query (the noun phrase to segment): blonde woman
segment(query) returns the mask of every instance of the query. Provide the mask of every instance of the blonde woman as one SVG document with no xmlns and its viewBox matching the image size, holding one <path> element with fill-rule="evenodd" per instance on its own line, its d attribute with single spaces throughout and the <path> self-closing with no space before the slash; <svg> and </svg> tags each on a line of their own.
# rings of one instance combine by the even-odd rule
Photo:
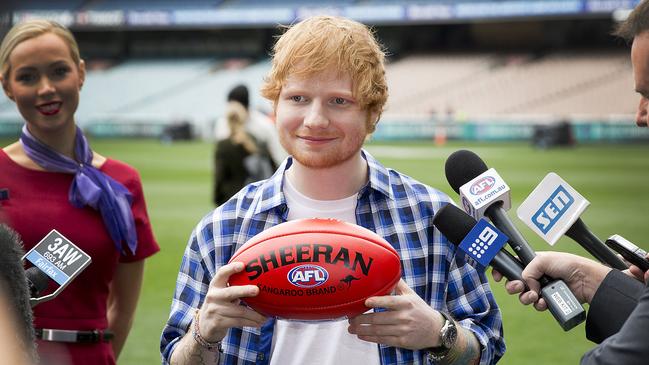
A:
<svg viewBox="0 0 649 365">
<path fill-rule="evenodd" d="M 246 108 L 238 102 L 232 101 L 227 104 L 226 117 L 230 132 L 229 138 L 217 142 L 215 154 L 214 175 L 214 202 L 217 206 L 222 204 L 239 191 L 246 184 L 269 177 L 275 168 L 271 164 L 271 159 L 265 146 L 257 141 L 253 136 L 246 131 L 245 126 L 248 115 Z"/>
<path fill-rule="evenodd" d="M 81 130 L 77 127 L 74 117 L 86 72 L 76 41 L 69 30 L 54 22 L 42 20 L 32 20 L 14 26 L 6 35 L 0 47 L 0 79 L 5 95 L 15 103 L 25 122 L 19 141 L 0 149 L 0 186 L 8 191 L 0 202 L 0 212 L 4 221 L 20 234 L 27 250 L 34 246 L 54 228 L 91 256 L 92 262 L 59 296 L 34 308 L 34 324 L 38 341 L 38 351 L 43 363 L 60 364 L 115 364 L 130 330 L 141 287 L 145 259 L 159 250 L 149 222 L 140 179 L 136 170 L 122 162 L 102 156 L 91 150 Z"/>
</svg>

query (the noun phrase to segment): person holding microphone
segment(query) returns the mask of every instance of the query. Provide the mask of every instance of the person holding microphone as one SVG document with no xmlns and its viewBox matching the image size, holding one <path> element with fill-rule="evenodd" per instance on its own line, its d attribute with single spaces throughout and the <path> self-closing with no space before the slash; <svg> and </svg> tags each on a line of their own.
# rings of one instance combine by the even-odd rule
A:
<svg viewBox="0 0 649 365">
<path fill-rule="evenodd" d="M 530 290 L 525 292 L 525 284 L 520 281 L 510 281 L 505 286 L 508 293 L 519 295 L 520 302 L 526 305 L 533 304 L 538 311 L 547 309 L 546 303 L 539 295 L 539 278 L 543 275 L 563 279 L 581 302 L 590 304 L 586 326 L 587 339 L 600 344 L 582 356 L 581 365 L 626 364 L 624 365 L 646 364 L 649 357 L 649 346 L 646 341 L 649 336 L 649 271 L 643 273 L 637 266 L 631 266 L 626 274 L 583 257 L 566 253 L 552 252 L 539 252 L 535 259 L 525 268 L 522 275 Z M 636 6 L 627 19 L 616 31 L 616 35 L 632 41 L 631 59 L 633 67 L 636 92 L 641 95 L 636 116 L 636 125 L 643 127 L 649 126 L 649 0 L 644 0 Z M 493 275 L 496 281 L 502 280 L 502 275 L 494 270 Z"/>
</svg>

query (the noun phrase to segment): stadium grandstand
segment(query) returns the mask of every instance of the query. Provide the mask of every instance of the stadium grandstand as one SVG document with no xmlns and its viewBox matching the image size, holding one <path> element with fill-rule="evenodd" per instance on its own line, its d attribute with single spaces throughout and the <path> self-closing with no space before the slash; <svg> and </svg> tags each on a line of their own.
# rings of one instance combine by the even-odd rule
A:
<svg viewBox="0 0 649 365">
<path fill-rule="evenodd" d="M 634 0 L 525 0 L 521 1 L 465 0 L 426 1 L 418 0 L 332 0 L 184 0 L 87 0 L 33 1 L 6 1 L 0 18 L 2 35 L 12 24 L 34 17 L 42 17 L 58 21 L 74 30 L 89 70 L 76 120 L 90 133 L 99 136 L 125 135 L 159 137 L 168 126 L 183 123 L 191 125 L 195 136 L 210 139 L 215 120 L 223 113 L 226 92 L 234 85 L 244 83 L 253 91 L 258 90 L 269 67 L 268 54 L 279 24 L 289 24 L 313 14 L 335 14 L 351 17 L 374 27 L 390 55 L 387 71 L 391 98 L 374 138 L 431 138 L 443 125 L 449 138 L 492 140 L 531 138 L 536 126 L 569 122 L 577 138 L 584 141 L 646 139 L 631 123 L 636 108 L 628 45 L 610 35 L 617 17 L 638 3 Z M 0 134 L 13 135 L 22 121 L 12 101 L 3 97 L 0 101 Z M 254 91 L 250 102 L 255 107 L 269 113 L 271 106 Z"/>
</svg>

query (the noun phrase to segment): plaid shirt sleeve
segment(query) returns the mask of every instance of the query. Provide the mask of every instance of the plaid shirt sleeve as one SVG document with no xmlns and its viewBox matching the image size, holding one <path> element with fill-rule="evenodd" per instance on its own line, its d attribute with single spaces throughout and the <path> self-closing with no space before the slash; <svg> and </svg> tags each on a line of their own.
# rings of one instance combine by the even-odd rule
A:
<svg viewBox="0 0 649 365">
<path fill-rule="evenodd" d="M 458 323 L 472 332 L 481 344 L 480 365 L 495 364 L 505 353 L 501 313 L 497 305 L 484 272 L 476 269 L 473 262 L 445 238 L 432 224 L 433 215 L 445 205 L 453 202 L 447 195 L 398 172 L 384 167 L 364 151 L 370 168 L 370 183 L 367 190 L 360 196 L 357 218 L 359 224 L 378 233 L 391 243 L 400 254 L 404 280 L 416 293 L 434 309 L 449 312 Z M 382 348 L 382 364 L 403 364 L 426 363 L 425 351 L 414 352 L 403 349 Z"/>
<path fill-rule="evenodd" d="M 480 343 L 482 349 L 480 361 L 481 365 L 496 363 L 503 355 L 505 351 L 502 326 L 502 318 L 484 271 L 476 270 L 469 262 L 466 256 L 458 249 L 448 275 L 447 295 L 446 304 L 449 310 L 462 327 L 469 329 L 476 337 Z"/>
<path fill-rule="evenodd" d="M 193 317 L 194 311 L 199 308 L 207 292 L 213 274 L 214 262 L 214 247 L 212 231 L 212 214 L 208 214 L 197 226 L 192 233 L 182 259 L 176 285 L 169 318 L 162 332 L 160 348 L 163 364 L 169 364 L 175 345 L 187 332 Z"/>
</svg>

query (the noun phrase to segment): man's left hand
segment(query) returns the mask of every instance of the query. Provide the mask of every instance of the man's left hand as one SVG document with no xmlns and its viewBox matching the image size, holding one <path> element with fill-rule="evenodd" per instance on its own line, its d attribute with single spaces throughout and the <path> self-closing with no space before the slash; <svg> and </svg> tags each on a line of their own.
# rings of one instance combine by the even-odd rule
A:
<svg viewBox="0 0 649 365">
<path fill-rule="evenodd" d="M 381 312 L 366 313 L 350 319 L 348 331 L 352 334 L 357 335 L 359 339 L 395 347 L 404 348 L 414 350 L 440 346 L 439 332 L 444 322 L 442 315 L 433 309 L 425 302 L 401 279 L 396 287 L 396 295 L 366 298 L 365 305 L 371 308 L 383 308 L 387 311 Z"/>
</svg>

